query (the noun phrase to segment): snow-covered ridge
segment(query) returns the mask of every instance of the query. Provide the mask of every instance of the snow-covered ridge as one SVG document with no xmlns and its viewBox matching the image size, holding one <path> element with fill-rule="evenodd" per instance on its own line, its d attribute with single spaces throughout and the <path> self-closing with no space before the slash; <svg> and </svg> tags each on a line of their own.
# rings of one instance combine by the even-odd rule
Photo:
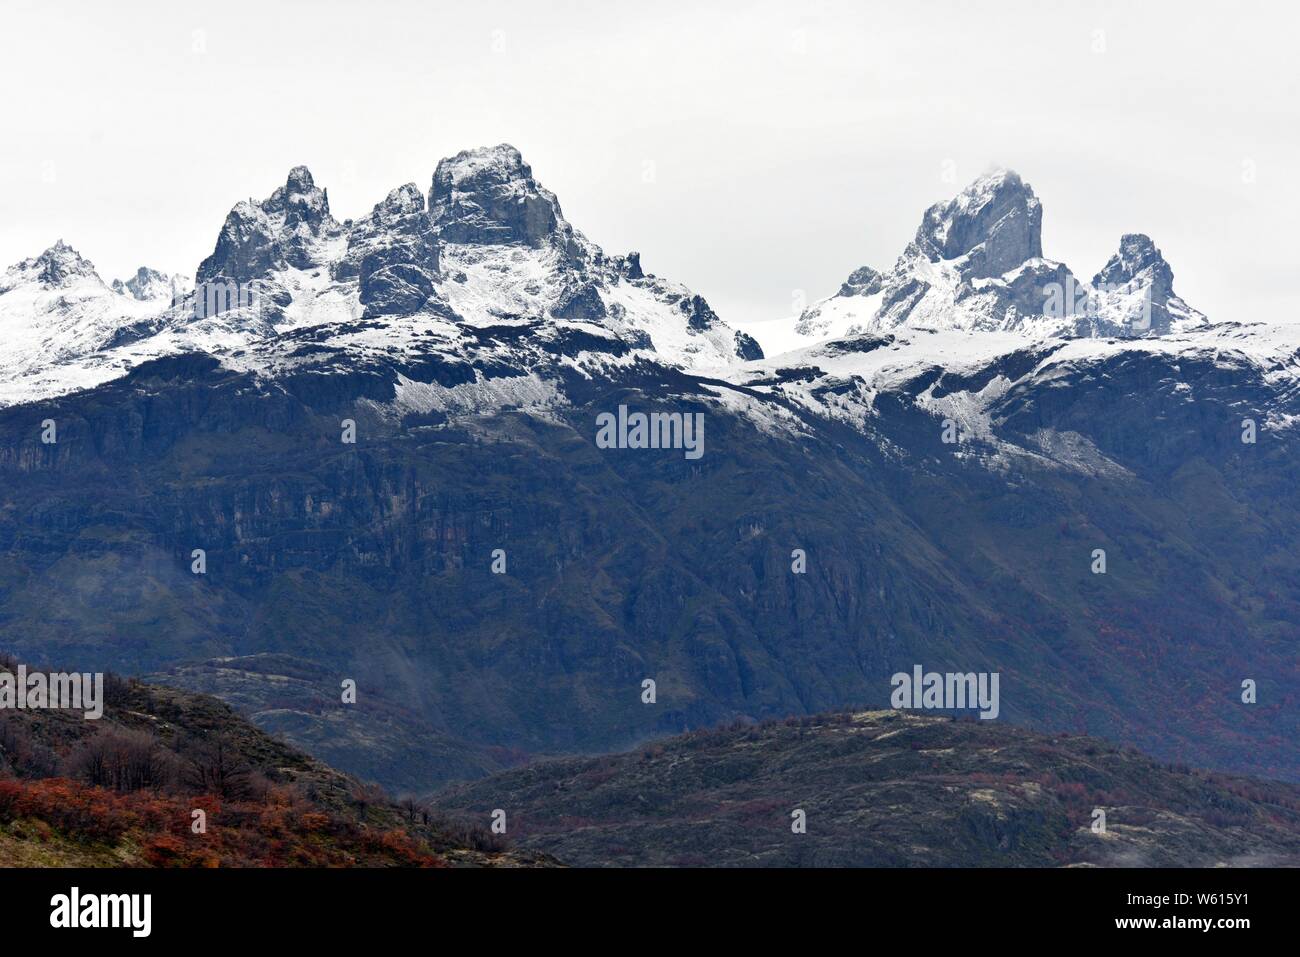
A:
<svg viewBox="0 0 1300 957">
<path fill-rule="evenodd" d="M 718 377 L 745 389 L 743 404 L 755 404 L 754 394 L 799 409 L 808 416 L 842 422 L 869 434 L 878 426 L 882 395 L 954 425 L 992 465 L 1028 457 L 1063 468 L 1116 475 L 1123 471 L 1078 434 L 1040 430 L 1028 440 L 1000 433 L 997 416 L 1010 396 L 1042 397 L 1057 390 L 1086 390 L 1121 368 L 1145 368 L 1132 389 L 1171 390 L 1180 402 L 1197 403 L 1228 383 L 1265 430 L 1290 431 L 1300 425 L 1300 323 L 1212 323 L 1175 293 L 1172 269 L 1149 237 L 1135 233 L 1123 235 L 1116 253 L 1085 283 L 1065 265 L 1043 257 L 1041 235 L 1042 206 L 1027 183 L 1013 172 L 999 169 L 977 180 L 953 200 L 932 205 L 891 271 L 882 273 L 865 266 L 855 270 L 835 293 L 794 317 L 744 327 L 763 345 L 767 358 Z M 1212 397 L 1217 405 L 1233 400 L 1221 393 Z M 1182 378 L 1194 368 L 1195 386 Z"/>
<path fill-rule="evenodd" d="M 1300 322 L 1205 324 L 1150 337 L 1026 337 L 1017 330 L 981 331 L 901 327 L 886 331 L 859 331 L 808 344 L 717 375 L 738 389 L 729 403 L 745 411 L 762 428 L 772 423 L 768 403 L 797 408 L 808 417 L 842 423 L 871 435 L 881 423 L 881 398 L 893 409 L 901 401 L 932 416 L 936 436 L 942 422 L 953 422 L 963 439 L 956 456 L 974 455 L 990 467 L 1001 468 L 1018 459 L 1030 458 L 1055 467 L 1115 476 L 1124 472 L 1076 433 L 1039 432 L 1028 438 L 1010 438 L 1000 430 L 997 411 L 1013 390 L 1033 401 L 1057 390 L 1073 390 L 1079 396 L 1125 367 L 1143 369 L 1125 394 L 1129 402 L 1146 403 L 1166 389 L 1190 407 L 1210 397 L 1216 409 L 1235 402 L 1264 430 L 1280 434 L 1300 430 Z M 1236 427 L 1240 420 L 1227 412 L 1220 426 Z"/>
<path fill-rule="evenodd" d="M 146 281 L 130 289 L 125 284 L 106 285 L 91 263 L 61 239 L 39 255 L 11 266 L 0 279 L 0 375 L 6 380 L 30 376 L 107 348 L 121 328 L 158 312 L 163 293 L 152 280 L 162 274 L 142 268 L 137 277 L 145 274 Z"/>
<path fill-rule="evenodd" d="M 110 383 L 148 360 L 199 351 L 269 384 L 305 376 L 376 375 L 393 386 L 387 415 L 422 411 L 465 416 L 511 406 L 544 415 L 567 404 L 564 382 L 615 376 L 647 360 L 703 375 L 719 408 L 748 416 L 762 429 L 800 435 L 827 419 L 876 435 L 882 395 L 960 424 L 964 433 L 1010 455 L 1031 455 L 1067 468 L 1112 469 L 1079 435 L 1040 434 L 1033 449 L 1000 438 L 995 415 L 1008 396 L 1095 381 L 1120 356 L 1151 357 L 1176 379 L 1182 358 L 1223 371 L 1224 382 L 1263 383 L 1262 426 L 1291 429 L 1300 418 L 1300 326 L 1213 325 L 1174 293 L 1172 270 L 1147 236 L 1125 234 L 1115 255 L 1086 283 L 1041 253 L 1041 204 L 1019 175 L 997 170 L 929 211 L 891 271 L 855 269 L 838 292 L 785 323 L 751 327 L 767 348 L 728 326 L 689 288 L 644 272 L 638 253 L 610 256 L 567 221 L 556 197 L 539 184 L 517 150 L 504 145 L 459 154 L 438 164 L 427 194 L 414 182 L 394 188 L 359 220 L 338 222 L 307 168 L 296 166 L 270 198 L 235 204 L 196 276 L 196 289 L 147 269 L 109 288 L 86 260 L 62 242 L 8 270 L 0 281 L 0 406 L 36 401 Z"/>
<path fill-rule="evenodd" d="M 213 253 L 198 266 L 194 288 L 147 269 L 109 288 L 89 263 L 62 244 L 9 270 L 0 291 L 0 403 L 29 402 L 103 384 L 148 359 L 194 350 L 212 353 L 227 363 L 270 374 L 298 344 L 284 342 L 287 333 L 313 329 L 321 345 L 355 346 L 358 324 L 364 325 L 366 346 L 399 355 L 417 339 L 422 352 L 430 348 L 426 333 L 519 323 L 537 331 L 576 322 L 598 326 L 620 352 L 628 350 L 683 368 L 729 366 L 762 354 L 755 342 L 725 325 L 702 298 L 683 286 L 642 272 L 639 255 L 609 256 L 566 221 L 556 197 L 538 183 L 517 150 L 507 144 L 460 153 L 437 164 L 427 198 L 414 183 L 395 188 L 365 218 L 341 223 L 331 215 L 327 192 L 316 185 L 307 167 L 295 167 L 268 199 L 236 203 L 220 229 Z"/>
</svg>

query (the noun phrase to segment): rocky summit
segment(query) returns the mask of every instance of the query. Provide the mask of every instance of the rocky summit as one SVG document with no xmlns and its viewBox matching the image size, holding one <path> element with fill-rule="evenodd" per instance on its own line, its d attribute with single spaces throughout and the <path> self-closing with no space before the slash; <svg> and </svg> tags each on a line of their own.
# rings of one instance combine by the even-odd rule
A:
<svg viewBox="0 0 1300 957">
<path fill-rule="evenodd" d="M 1032 189 L 1014 171 L 998 169 L 978 179 L 950 201 L 938 203 L 927 210 L 913 242 L 904 256 L 923 256 L 931 262 L 962 259 L 966 277 L 977 279 L 1003 275 L 1031 259 L 1042 258 L 1042 206 Z"/>
<path fill-rule="evenodd" d="M 514 147 L 503 144 L 493 148 L 467 151 L 439 162 L 434 174 L 430 194 L 430 210 L 440 234 L 450 242 L 477 244 L 520 243 L 535 248 L 551 242 L 575 257 L 582 253 L 571 226 L 565 220 L 555 196 L 539 186 L 533 177 L 531 168 Z"/>
<path fill-rule="evenodd" d="M 1119 251 L 1090 282 L 1080 281 L 1066 265 L 1043 257 L 1042 205 L 1031 186 L 1013 171 L 997 168 L 974 181 L 953 199 L 934 204 L 925 213 L 916 234 L 889 273 L 882 275 L 865 265 L 854 272 L 834 295 L 811 306 L 797 317 L 771 327 L 772 342 L 785 349 L 811 344 L 853 332 L 919 329 L 1014 333 L 1029 339 L 1063 338 L 1149 337 L 1204 327 L 1209 321 L 1174 294 L 1172 271 L 1148 237 L 1136 234 L 1124 235 Z"/>
<path fill-rule="evenodd" d="M 288 268 L 307 269 L 321 263 L 320 241 L 339 234 L 339 225 L 330 217 L 327 195 L 315 186 L 310 172 L 302 165 L 289 171 L 286 183 L 261 202 L 243 201 L 232 209 L 223 226 L 213 254 L 198 266 L 197 281 L 201 283 L 223 278 L 240 282 L 260 278 L 274 271 Z"/>
</svg>

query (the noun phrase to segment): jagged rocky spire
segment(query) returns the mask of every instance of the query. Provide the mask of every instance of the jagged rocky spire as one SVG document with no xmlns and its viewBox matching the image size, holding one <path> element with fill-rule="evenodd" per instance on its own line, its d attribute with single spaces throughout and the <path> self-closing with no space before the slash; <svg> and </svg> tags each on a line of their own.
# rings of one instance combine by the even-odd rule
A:
<svg viewBox="0 0 1300 957">
<path fill-rule="evenodd" d="M 337 232 L 339 227 L 330 214 L 328 200 L 323 190 L 317 188 L 306 166 L 295 166 L 289 173 L 284 185 L 276 189 L 269 198 L 261 202 L 247 201 L 237 204 L 227 216 L 213 253 L 198 267 L 197 280 L 202 283 L 219 277 L 240 282 L 246 282 L 287 266 L 306 269 L 318 264 L 313 247 L 320 238 Z"/>
<path fill-rule="evenodd" d="M 59 286 L 80 278 L 99 278 L 93 264 L 60 238 L 52 245 L 37 256 L 18 264 L 17 269 L 26 273 L 32 273 L 39 282 L 51 286 Z"/>
<path fill-rule="evenodd" d="M 1089 284 L 1078 280 L 1066 265 L 1042 257 L 1042 206 L 1031 187 L 1013 170 L 997 168 L 978 178 L 952 199 L 934 204 L 925 212 L 920 227 L 890 272 L 882 275 L 865 266 L 853 272 L 835 295 L 812 306 L 794 320 L 793 333 L 809 339 L 902 327 L 980 331 L 1017 331 L 1033 336 L 1150 336 L 1206 323 L 1205 317 L 1175 296 L 1172 271 L 1150 239 L 1142 234 L 1125 234 L 1119 250 Z"/>
<path fill-rule="evenodd" d="M 1150 238 L 1143 234 L 1125 234 L 1121 239 L 1119 249 L 1093 278 L 1093 286 L 1125 284 L 1144 277 L 1166 297 L 1172 294 L 1173 271 Z"/>
<path fill-rule="evenodd" d="M 408 183 L 389 192 L 385 199 L 374 207 L 370 215 L 354 224 L 349 232 L 347 253 L 334 269 L 335 279 L 358 278 L 360 300 L 369 315 L 410 314 L 424 307 L 435 295 L 434 285 L 439 275 L 439 248 L 437 236 L 425 206 L 425 197 L 416 184 Z"/>
<path fill-rule="evenodd" d="M 1102 320 L 1100 334 L 1158 335 L 1208 323 L 1205 316 L 1185 303 L 1174 291 L 1172 269 L 1152 240 L 1146 234 L 1130 233 L 1122 236 L 1119 249 L 1092 279 L 1094 310 Z"/>
<path fill-rule="evenodd" d="M 1043 207 L 1031 188 L 1015 171 L 995 169 L 976 180 L 952 200 L 934 204 L 926 212 L 912 245 L 913 250 L 933 262 L 968 257 L 967 272 L 973 279 L 1001 275 L 1029 260 L 1042 257 L 1041 228 Z"/>
</svg>

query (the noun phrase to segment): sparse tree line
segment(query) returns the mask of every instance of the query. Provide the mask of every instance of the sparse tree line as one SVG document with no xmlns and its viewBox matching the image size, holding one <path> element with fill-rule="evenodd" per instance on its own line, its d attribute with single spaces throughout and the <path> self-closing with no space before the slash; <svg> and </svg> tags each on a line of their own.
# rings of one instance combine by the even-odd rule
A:
<svg viewBox="0 0 1300 957">
<path fill-rule="evenodd" d="M 172 794 L 208 794 L 230 801 L 257 800 L 270 783 L 240 756 L 232 744 L 219 734 L 207 739 L 185 734 L 169 747 L 157 734 L 144 730 L 107 726 L 95 728 L 63 755 L 39 739 L 27 723 L 0 712 L 0 775 L 26 779 L 60 777 L 123 794 L 141 791 Z"/>
<path fill-rule="evenodd" d="M 483 827 L 445 820 L 413 796 L 396 803 L 379 785 L 344 779 L 304 777 L 286 781 L 276 768 L 246 756 L 259 742 L 220 726 L 203 730 L 208 715 L 200 715 L 198 730 L 183 727 L 188 702 L 141 696 L 141 682 L 105 675 L 105 701 L 113 713 L 108 721 L 71 721 L 56 713 L 0 710 L 0 831 L 26 819 L 88 845 L 115 844 L 130 832 L 142 849 L 145 864 L 174 866 L 306 865 L 325 866 L 364 862 L 410 866 L 438 866 L 442 850 L 462 848 L 497 854 L 506 848 L 507 840 Z M 122 726 L 124 713 L 139 721 L 155 721 L 159 728 Z M 15 669 L 17 662 L 0 653 L 0 670 Z"/>
<path fill-rule="evenodd" d="M 59 750 L 42 740 L 26 718 L 0 710 L 0 775 L 29 779 L 60 777 L 123 794 L 141 791 L 174 794 L 207 794 L 229 801 L 258 799 L 270 783 L 239 755 L 237 748 L 220 733 L 205 737 L 189 734 L 180 735 L 169 744 L 153 731 L 97 723 L 67 747 Z M 105 702 L 108 707 L 120 707 L 124 702 L 132 682 L 112 674 L 105 676 Z M 11 656 L 0 654 L 0 670 L 13 670 L 18 664 Z"/>
</svg>

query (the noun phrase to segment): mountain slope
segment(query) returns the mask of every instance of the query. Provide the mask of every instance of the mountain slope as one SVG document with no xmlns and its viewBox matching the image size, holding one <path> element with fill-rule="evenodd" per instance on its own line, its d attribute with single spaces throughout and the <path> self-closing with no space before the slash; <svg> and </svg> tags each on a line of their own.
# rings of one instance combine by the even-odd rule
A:
<svg viewBox="0 0 1300 957">
<path fill-rule="evenodd" d="M 104 716 L 88 721 L 77 711 L 0 709 L 0 866 L 515 866 L 539 863 L 537 855 L 502 852 L 499 841 L 480 829 L 449 826 L 413 803 L 401 808 L 380 792 L 260 732 L 214 698 L 110 676 L 106 677 Z M 0 658 L 0 671 L 17 674 L 15 661 Z M 203 831 L 195 830 L 195 809 L 203 811 Z"/>
<path fill-rule="evenodd" d="M 1139 754 L 1087 737 L 1033 734 L 996 724 L 890 711 L 824 715 L 675 736 L 631 753 L 540 763 L 439 792 L 433 801 L 442 810 L 474 821 L 501 807 L 519 844 L 579 866 L 787 866 L 952 867 L 1061 866 L 1295 866 L 1300 863 L 1300 788 L 1162 766 Z M 1094 832 L 1097 808 L 1104 812 L 1104 833 Z M 804 812 L 803 833 L 794 830 L 798 810 Z"/>
<path fill-rule="evenodd" d="M 1002 673 L 1005 721 L 1132 741 L 1161 758 L 1295 780 L 1300 612 L 1300 525 L 1294 494 L 1300 398 L 1300 326 L 1223 323 L 1101 338 L 1087 314 L 1048 334 L 969 304 L 1006 302 L 1019 276 L 1040 275 L 1039 206 L 1020 178 L 1001 174 L 927 215 L 906 263 L 957 277 L 946 329 L 926 328 L 915 309 L 889 328 L 839 335 L 769 359 L 750 349 L 695 294 L 643 273 L 638 256 L 606 257 L 570 225 L 515 150 L 497 146 L 440 162 L 428 199 L 413 184 L 395 189 L 363 221 L 335 222 L 324 193 L 301 167 L 267 201 L 237 205 L 204 269 L 204 294 L 117 332 L 109 346 L 11 380 L 0 422 L 0 628 L 17 651 L 148 674 L 226 696 L 259 723 L 353 771 L 408 790 L 513 765 L 527 755 L 606 750 L 724 720 L 812 713 L 854 702 L 884 706 L 892 673 L 915 665 Z M 702 458 L 671 448 L 610 448 L 597 441 L 598 420 L 621 409 L 704 417 Z M 1152 290 L 1174 317 L 1172 274 L 1136 239 L 1102 273 Z M 858 271 L 844 297 L 871 298 L 908 279 Z M 207 292 L 229 282 L 238 294 L 208 310 Z M 362 689 L 355 707 L 338 701 L 343 679 Z M 639 702 L 645 678 L 661 688 L 655 708 Z M 47 419 L 58 423 L 58 442 L 41 441 Z"/>
<path fill-rule="evenodd" d="M 120 329 L 149 314 L 155 306 L 105 285 L 91 264 L 61 239 L 39 255 L 10 267 L 0 279 L 0 329 L 3 333 L 3 360 L 0 371 L 5 381 L 24 376 L 39 376 L 46 368 L 82 358 L 107 347 Z"/>
<path fill-rule="evenodd" d="M 1222 411 L 1186 401 L 1175 381 L 1120 356 L 1102 382 L 1117 394 L 1148 393 L 1147 405 L 1117 406 L 1104 390 L 1068 392 L 1085 406 L 1031 404 L 1035 390 L 1018 396 L 1017 429 L 1076 434 L 1077 469 L 1040 455 L 1011 455 L 979 439 L 945 446 L 940 421 L 907 391 L 881 393 L 865 431 L 804 411 L 791 400 L 647 366 L 618 382 L 563 381 L 572 405 L 562 415 L 386 413 L 381 391 L 358 374 L 288 380 L 277 390 L 199 362 L 153 365 L 84 397 L 0 412 L 4 558 L 0 570 L 6 636 L 18 650 L 144 673 L 209 658 L 277 652 L 320 666 L 319 696 L 337 710 L 339 681 L 354 677 L 363 689 L 356 714 L 414 710 L 432 729 L 466 742 L 535 752 L 603 749 L 743 715 L 759 718 L 887 699 L 889 675 L 917 664 L 1004 673 L 1004 720 L 1083 730 L 1137 743 L 1165 758 L 1294 777 L 1297 522 L 1287 503 L 1294 458 L 1287 444 L 1241 445 L 1231 402 L 1258 400 L 1209 365 L 1193 372 Z M 708 416 L 703 459 L 595 447 L 595 415 L 623 403 L 639 409 L 696 409 Z M 399 751 L 380 772 L 363 737 L 345 765 L 409 788 Z M 639 683 L 649 676 L 664 689 L 655 709 L 639 704 Z M 52 415 L 61 425 L 58 445 L 40 445 L 40 421 Z M 357 418 L 358 444 L 339 443 L 342 417 Z M 781 413 L 761 428 L 739 402 Z M 1239 702 L 1242 679 L 1260 683 L 1259 704 Z M 1109 551 L 1109 574 L 1090 573 L 1095 548 Z M 808 574 L 791 573 L 792 549 L 806 550 Z M 206 550 L 206 573 L 192 574 L 193 548 Z M 1162 422 L 1159 443 L 1145 440 L 1154 410 Z M 507 552 L 506 574 L 491 572 L 496 548 Z M 1219 419 L 1220 434 L 1205 434 L 1205 415 Z M 782 389 L 807 385 L 792 370 Z M 433 384 L 445 368 L 418 371 Z"/>
</svg>

